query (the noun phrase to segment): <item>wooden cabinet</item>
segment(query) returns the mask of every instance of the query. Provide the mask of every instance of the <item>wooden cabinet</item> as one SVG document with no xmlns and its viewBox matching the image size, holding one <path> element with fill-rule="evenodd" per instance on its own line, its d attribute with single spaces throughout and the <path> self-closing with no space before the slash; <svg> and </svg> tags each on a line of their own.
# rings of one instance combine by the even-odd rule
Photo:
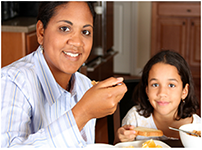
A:
<svg viewBox="0 0 202 150">
<path fill-rule="evenodd" d="M 37 39 L 36 31 L 35 31 L 33 32 L 32 32 L 26 35 L 26 43 L 27 41 L 26 46 L 27 46 L 26 49 L 26 54 L 28 54 L 34 51 L 38 48 L 39 45 Z"/>
<path fill-rule="evenodd" d="M 200 2 L 152 2 L 152 11 L 151 44 L 151 56 L 164 49 L 168 49 L 176 51 L 182 55 L 188 63 L 190 67 L 195 84 L 196 93 L 200 103 L 200 75 L 201 77 L 200 71 L 201 57 L 200 59 L 201 53 L 201 22 L 201 6 Z"/>
<path fill-rule="evenodd" d="M 1 32 L 1 44 L 2 42 L 1 49 L 1 67 L 3 67 L 19 59 L 37 49 L 38 45 L 36 33 L 35 31 L 29 33 L 21 32 Z"/>
<path fill-rule="evenodd" d="M 176 51 L 182 55 L 186 60 L 190 66 L 192 73 L 194 77 L 200 77 L 200 50 L 201 48 L 200 43 L 201 39 L 200 34 L 200 26 L 201 28 L 200 19 L 200 2 L 152 2 L 152 27 L 151 50 L 151 54 L 152 56 L 158 52 L 163 49 L 170 49 Z"/>
</svg>

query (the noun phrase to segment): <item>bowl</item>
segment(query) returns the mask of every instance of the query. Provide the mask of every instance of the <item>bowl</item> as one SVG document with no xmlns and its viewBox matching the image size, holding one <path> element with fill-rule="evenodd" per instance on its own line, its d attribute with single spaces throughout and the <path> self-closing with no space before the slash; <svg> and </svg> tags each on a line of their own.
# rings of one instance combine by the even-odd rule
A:
<svg viewBox="0 0 202 150">
<path fill-rule="evenodd" d="M 102 148 L 102 149 L 107 148 L 116 148 L 112 145 L 103 143 L 96 143 L 94 144 L 88 144 L 85 148 L 89 149 L 93 149 Z"/>
<path fill-rule="evenodd" d="M 180 131 L 179 130 L 180 138 L 182 143 L 185 148 L 196 148 L 201 147 L 202 143 L 200 142 L 202 142 L 202 138 L 201 137 L 197 137 L 192 135 L 190 135 L 184 132 Z M 183 130 L 192 132 L 194 130 L 201 131 L 201 124 L 197 123 L 198 124 L 187 124 L 183 125 L 178 129 L 182 129 Z"/>
</svg>

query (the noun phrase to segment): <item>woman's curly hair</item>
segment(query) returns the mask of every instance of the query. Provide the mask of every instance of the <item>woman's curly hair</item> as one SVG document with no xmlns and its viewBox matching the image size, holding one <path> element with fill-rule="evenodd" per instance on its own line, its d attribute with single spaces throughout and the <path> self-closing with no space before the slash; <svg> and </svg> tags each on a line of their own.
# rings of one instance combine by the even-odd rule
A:
<svg viewBox="0 0 202 150">
<path fill-rule="evenodd" d="M 176 67 L 181 78 L 183 85 L 183 89 L 188 82 L 189 86 L 188 96 L 184 99 L 184 102 L 181 101 L 178 107 L 177 113 L 177 117 L 173 119 L 178 120 L 185 118 L 190 117 L 196 112 L 199 107 L 198 101 L 195 94 L 194 87 L 194 83 L 193 81 L 191 72 L 187 63 L 183 57 L 179 54 L 176 52 L 169 50 L 164 50 L 158 53 L 149 60 L 143 69 L 142 74 L 142 76 L 140 82 L 137 87 L 136 87 L 133 95 L 133 99 L 138 105 L 138 107 L 137 112 L 145 117 L 149 117 L 153 111 L 154 109 L 150 103 L 148 99 L 148 97 L 146 93 L 146 88 L 148 85 L 148 78 L 149 72 L 153 65 L 160 62 L 171 65 Z"/>
</svg>

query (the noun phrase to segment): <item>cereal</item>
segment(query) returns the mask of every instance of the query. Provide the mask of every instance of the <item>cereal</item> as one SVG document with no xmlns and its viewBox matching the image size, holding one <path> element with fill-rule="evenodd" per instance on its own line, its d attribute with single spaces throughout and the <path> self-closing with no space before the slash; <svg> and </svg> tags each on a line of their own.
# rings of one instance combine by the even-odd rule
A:
<svg viewBox="0 0 202 150">
<path fill-rule="evenodd" d="M 200 136 L 198 137 L 201 137 L 201 131 L 193 130 L 192 133 L 194 133 Z M 189 135 L 196 136 L 196 135 L 186 133 Z"/>
<path fill-rule="evenodd" d="M 152 139 L 150 140 L 149 140 L 143 143 L 141 148 L 162 148 L 162 146 L 158 145 L 156 145 L 154 141 Z"/>
<path fill-rule="evenodd" d="M 94 79 L 92 82 L 91 80 L 91 83 L 93 86 L 99 83 L 99 81 L 96 82 Z"/>
</svg>

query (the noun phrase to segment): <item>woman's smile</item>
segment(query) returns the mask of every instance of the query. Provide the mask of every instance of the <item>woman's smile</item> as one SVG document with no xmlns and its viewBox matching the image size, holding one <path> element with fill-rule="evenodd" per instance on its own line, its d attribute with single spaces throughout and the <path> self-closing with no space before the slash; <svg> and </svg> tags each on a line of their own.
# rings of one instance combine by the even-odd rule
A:
<svg viewBox="0 0 202 150">
<path fill-rule="evenodd" d="M 69 51 L 62 51 L 65 57 L 66 58 L 70 61 L 78 61 L 82 54 L 83 53 Z"/>
<path fill-rule="evenodd" d="M 63 53 L 71 57 L 75 57 L 79 56 L 79 53 L 75 53 L 67 52 L 63 51 Z"/>
</svg>

